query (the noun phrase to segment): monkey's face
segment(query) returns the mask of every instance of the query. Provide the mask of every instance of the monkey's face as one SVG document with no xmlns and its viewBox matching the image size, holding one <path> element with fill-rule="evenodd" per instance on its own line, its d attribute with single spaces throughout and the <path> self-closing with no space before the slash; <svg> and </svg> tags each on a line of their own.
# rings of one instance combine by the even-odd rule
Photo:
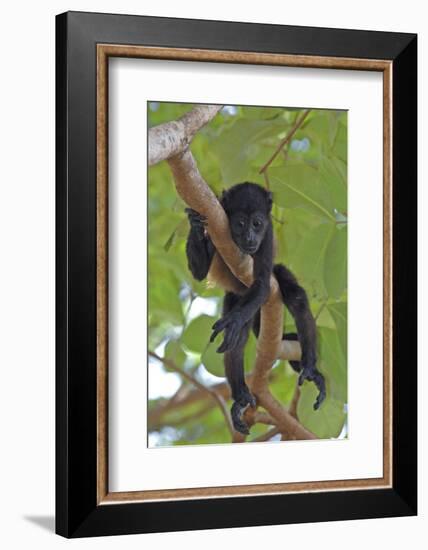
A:
<svg viewBox="0 0 428 550">
<path fill-rule="evenodd" d="M 243 253 L 251 255 L 256 253 L 264 237 L 268 224 L 267 216 L 262 212 L 257 211 L 250 214 L 239 212 L 231 216 L 229 221 L 233 240 Z"/>
</svg>

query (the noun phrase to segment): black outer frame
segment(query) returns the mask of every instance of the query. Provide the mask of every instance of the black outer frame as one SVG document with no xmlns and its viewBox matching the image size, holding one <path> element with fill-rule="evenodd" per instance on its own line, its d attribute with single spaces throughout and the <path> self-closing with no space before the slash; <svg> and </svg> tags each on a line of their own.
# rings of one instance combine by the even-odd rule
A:
<svg viewBox="0 0 428 550">
<path fill-rule="evenodd" d="M 73 12 L 69 12 L 56 17 L 56 324 L 56 533 L 66 537 L 75 537 L 232 527 L 415 515 L 417 511 L 417 370 L 416 314 L 417 181 L 417 35 L 411 34 L 301 27 Z M 177 47 L 387 60 L 393 61 L 393 417 L 393 488 L 155 502 L 97 505 L 96 356 L 96 43 Z"/>
</svg>

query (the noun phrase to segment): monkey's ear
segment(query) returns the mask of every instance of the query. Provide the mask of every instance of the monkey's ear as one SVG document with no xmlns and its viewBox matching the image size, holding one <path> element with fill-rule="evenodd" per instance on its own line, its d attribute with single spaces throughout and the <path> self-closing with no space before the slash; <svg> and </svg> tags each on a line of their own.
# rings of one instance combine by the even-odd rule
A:
<svg viewBox="0 0 428 550">
<path fill-rule="evenodd" d="M 266 193 L 267 197 L 267 201 L 268 211 L 270 214 L 272 207 L 273 199 L 272 192 L 268 191 Z"/>
</svg>

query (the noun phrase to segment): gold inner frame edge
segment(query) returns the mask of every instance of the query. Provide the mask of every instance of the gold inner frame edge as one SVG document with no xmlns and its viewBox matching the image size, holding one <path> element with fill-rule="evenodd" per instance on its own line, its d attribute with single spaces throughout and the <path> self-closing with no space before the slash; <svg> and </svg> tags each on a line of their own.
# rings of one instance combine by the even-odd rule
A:
<svg viewBox="0 0 428 550">
<path fill-rule="evenodd" d="M 291 493 L 386 488 L 392 486 L 392 100 L 392 73 L 393 65 L 391 61 L 249 52 L 179 48 L 132 46 L 116 44 L 97 44 L 97 147 L 97 173 L 96 180 L 97 212 L 96 216 L 97 230 L 97 361 L 97 505 L 107 505 L 111 503 L 234 497 Z M 108 61 L 109 57 L 127 57 L 153 59 L 285 66 L 292 67 L 377 71 L 383 73 L 383 330 L 383 477 L 379 478 L 263 484 L 234 486 L 116 492 L 109 492 L 108 487 Z"/>
</svg>

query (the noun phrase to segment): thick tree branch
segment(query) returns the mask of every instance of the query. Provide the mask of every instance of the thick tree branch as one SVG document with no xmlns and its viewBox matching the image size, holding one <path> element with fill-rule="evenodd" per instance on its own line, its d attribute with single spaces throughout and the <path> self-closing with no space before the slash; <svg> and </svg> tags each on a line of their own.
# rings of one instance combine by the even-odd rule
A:
<svg viewBox="0 0 428 550">
<path fill-rule="evenodd" d="M 149 135 L 148 162 L 150 166 L 180 153 L 189 145 L 197 131 L 210 121 L 222 107 L 221 105 L 198 105 L 191 110 L 176 121 L 169 122 L 154 127 L 149 130 Z"/>
<path fill-rule="evenodd" d="M 236 277 L 242 281 L 247 287 L 253 283 L 253 261 L 250 256 L 242 254 L 231 238 L 227 216 L 217 198 L 199 173 L 194 157 L 188 148 L 188 143 L 184 143 L 182 152 L 167 159 L 173 174 L 177 192 L 190 207 L 207 218 L 207 229 L 213 243 L 217 250 Z M 283 304 L 276 278 L 272 275 L 270 283 L 270 293 L 267 301 L 261 309 L 261 323 L 254 371 L 250 386 L 259 403 L 265 408 L 273 419 L 281 433 L 287 432 L 297 439 L 315 439 L 314 435 L 303 427 L 270 393 L 268 385 L 268 378 L 271 367 L 279 355 L 285 355 L 287 350 L 283 346 L 282 340 L 283 326 Z M 216 106 L 200 106 L 211 113 Z M 293 346 L 294 357 L 298 359 L 297 348 Z M 158 134 L 154 132 L 149 135 L 149 140 Z M 174 132 L 174 126 L 169 126 L 168 132 Z M 177 139 L 171 138 L 171 142 L 175 143 Z M 187 116 L 192 116 L 192 110 Z"/>
</svg>

